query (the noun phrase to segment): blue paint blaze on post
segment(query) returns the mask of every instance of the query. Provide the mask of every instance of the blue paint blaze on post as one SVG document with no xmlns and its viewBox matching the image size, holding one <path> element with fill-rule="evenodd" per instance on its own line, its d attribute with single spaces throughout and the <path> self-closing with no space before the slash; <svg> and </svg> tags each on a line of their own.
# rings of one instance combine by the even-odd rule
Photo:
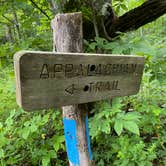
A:
<svg viewBox="0 0 166 166">
<path fill-rule="evenodd" d="M 73 164 L 75 165 L 73 166 L 79 166 L 80 164 L 79 153 L 78 148 L 78 144 L 76 130 L 77 130 L 76 126 L 76 122 L 75 120 L 71 120 L 63 118 L 65 119 L 63 119 L 64 127 L 64 131 L 66 143 L 67 153 L 69 161 Z"/>
<path fill-rule="evenodd" d="M 86 130 L 86 138 L 88 147 L 88 151 L 90 160 L 92 160 L 93 157 L 91 148 L 90 144 L 90 140 L 89 129 L 88 121 L 88 117 L 87 115 L 85 120 Z"/>
</svg>

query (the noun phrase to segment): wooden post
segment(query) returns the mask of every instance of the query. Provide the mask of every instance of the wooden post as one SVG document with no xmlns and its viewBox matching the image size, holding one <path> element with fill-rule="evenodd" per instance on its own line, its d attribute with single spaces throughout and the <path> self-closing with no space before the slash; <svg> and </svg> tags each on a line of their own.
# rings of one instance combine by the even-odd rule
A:
<svg viewBox="0 0 166 166">
<path fill-rule="evenodd" d="M 63 113 L 64 132 L 65 134 L 67 152 L 70 165 L 71 166 L 91 166 L 92 164 L 92 154 L 90 146 L 90 140 L 88 128 L 88 118 L 86 104 L 81 104 L 83 105 L 73 105 L 62 107 Z M 82 14 L 80 13 L 69 13 L 67 14 L 60 14 L 56 15 L 54 19 L 52 20 L 53 38 L 53 44 L 54 50 L 55 52 L 55 47 L 57 52 L 82 52 L 83 50 L 83 43 L 82 22 Z"/>
</svg>

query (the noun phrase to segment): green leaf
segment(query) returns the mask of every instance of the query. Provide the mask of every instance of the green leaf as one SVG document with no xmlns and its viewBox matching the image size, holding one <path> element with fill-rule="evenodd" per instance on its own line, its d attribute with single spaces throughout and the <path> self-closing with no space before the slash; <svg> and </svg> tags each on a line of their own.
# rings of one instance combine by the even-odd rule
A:
<svg viewBox="0 0 166 166">
<path fill-rule="evenodd" d="M 4 150 L 2 149 L 0 149 L 0 158 L 4 158 Z"/>
<path fill-rule="evenodd" d="M 140 114 L 135 112 L 130 112 L 126 114 L 125 115 L 123 118 L 124 120 L 129 121 L 138 121 L 140 117 Z"/>
<path fill-rule="evenodd" d="M 49 120 L 49 114 L 48 114 L 44 115 L 44 117 L 42 119 L 42 121 L 43 125 L 47 123 Z"/>
<path fill-rule="evenodd" d="M 0 131 L 3 127 L 3 125 L 0 121 Z"/>
<path fill-rule="evenodd" d="M 0 148 L 2 148 L 2 147 L 7 145 L 9 142 L 9 140 L 2 134 L 0 134 Z"/>
<path fill-rule="evenodd" d="M 27 139 L 30 133 L 30 129 L 28 128 L 24 128 L 22 132 L 22 137 L 25 139 Z"/>
<path fill-rule="evenodd" d="M 131 132 L 135 134 L 140 135 L 138 125 L 133 121 L 124 121 L 123 126 L 124 124 L 124 128 Z"/>
<path fill-rule="evenodd" d="M 55 142 L 53 146 L 55 151 L 57 152 L 59 150 L 60 146 L 61 145 L 57 142 Z"/>
<path fill-rule="evenodd" d="M 42 161 L 42 166 L 48 166 L 48 165 L 50 161 L 50 157 L 48 156 L 47 156 L 43 158 Z"/>
<path fill-rule="evenodd" d="M 123 10 L 127 11 L 128 9 L 126 5 L 125 4 L 121 4 L 120 6 Z"/>
<path fill-rule="evenodd" d="M 13 118 L 12 120 L 10 117 L 6 119 L 8 120 L 5 121 L 5 123 L 8 127 L 12 126 L 13 122 Z"/>
<path fill-rule="evenodd" d="M 101 125 L 97 127 L 100 127 L 98 128 L 102 130 L 101 131 L 107 134 L 110 133 L 110 124 L 108 120 L 101 120 Z"/>
<path fill-rule="evenodd" d="M 57 153 L 53 150 L 49 150 L 51 151 L 48 151 L 49 158 L 56 158 L 57 157 Z"/>
<path fill-rule="evenodd" d="M 90 45 L 89 43 L 89 48 L 93 50 L 95 50 L 95 49 L 97 45 L 96 43 L 91 43 Z"/>
<path fill-rule="evenodd" d="M 120 6 L 117 6 L 116 11 L 118 14 L 120 11 Z"/>
<path fill-rule="evenodd" d="M 123 130 L 123 122 L 120 120 L 116 120 L 114 126 L 114 128 L 116 132 L 118 135 L 118 136 L 121 135 L 121 134 Z"/>
<path fill-rule="evenodd" d="M 33 134 L 33 132 L 37 131 L 38 128 L 37 127 L 35 124 L 33 124 L 30 126 L 30 130 Z"/>
</svg>

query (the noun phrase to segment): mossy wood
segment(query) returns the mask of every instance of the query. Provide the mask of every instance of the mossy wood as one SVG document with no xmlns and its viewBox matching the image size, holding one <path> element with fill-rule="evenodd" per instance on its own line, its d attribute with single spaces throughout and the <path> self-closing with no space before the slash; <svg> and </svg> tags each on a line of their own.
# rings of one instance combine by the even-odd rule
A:
<svg viewBox="0 0 166 166">
<path fill-rule="evenodd" d="M 144 66 L 144 58 L 137 56 L 128 56 L 99 54 L 69 53 L 38 52 L 26 51 L 21 51 L 16 53 L 14 57 L 14 61 L 16 81 L 16 87 L 17 103 L 26 110 L 31 110 L 52 108 L 56 106 L 63 106 L 67 105 L 74 104 L 86 103 L 111 98 L 118 96 L 123 96 L 132 95 L 137 93 L 139 89 Z"/>
</svg>

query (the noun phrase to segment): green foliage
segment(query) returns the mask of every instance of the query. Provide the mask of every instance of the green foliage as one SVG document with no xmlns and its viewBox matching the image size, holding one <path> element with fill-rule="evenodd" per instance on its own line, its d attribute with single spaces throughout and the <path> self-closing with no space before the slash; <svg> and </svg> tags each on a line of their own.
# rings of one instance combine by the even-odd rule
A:
<svg viewBox="0 0 166 166">
<path fill-rule="evenodd" d="M 97 104 L 92 112 L 94 116 L 90 118 L 90 126 L 93 145 L 95 148 L 94 157 L 97 165 L 111 165 L 125 166 L 129 165 L 133 166 L 138 165 L 147 165 L 151 166 L 154 164 L 161 166 L 165 165 L 166 149 L 165 137 L 166 133 L 165 129 L 166 127 L 166 86 L 165 69 L 166 65 L 165 50 L 165 39 L 163 39 L 165 28 L 159 31 L 157 23 L 155 26 L 157 33 L 157 37 L 154 32 L 148 34 L 146 29 L 155 25 L 152 23 L 132 33 L 122 34 L 120 39 L 116 39 L 112 42 L 107 41 L 106 39 L 97 37 L 93 40 L 89 41 L 85 41 L 87 52 L 98 52 L 118 54 L 130 54 L 144 56 L 146 57 L 146 63 L 140 91 L 137 95 L 123 98 L 124 99 L 113 99 L 112 103 L 110 102 L 101 102 Z M 157 21 L 161 26 L 164 17 Z"/>
<path fill-rule="evenodd" d="M 166 47 L 165 49 L 166 41 L 166 33 L 165 15 L 158 20 L 139 29 L 137 31 L 124 34 L 110 42 L 103 38 L 97 37 L 89 41 L 85 40 L 85 52 L 97 52 L 117 54 L 130 54 L 142 56 L 146 58 L 145 68 L 140 91 L 137 95 L 123 98 L 110 101 L 98 102 L 91 111 L 90 124 L 90 132 L 92 140 L 92 147 L 94 154 L 94 160 L 97 166 L 113 165 L 114 166 L 151 166 L 153 165 L 162 166 L 166 165 L 166 79 L 165 75 L 166 71 Z M 60 110 L 44 110 L 40 112 L 26 112 L 17 106 L 15 96 L 15 88 L 12 58 L 14 53 L 22 49 L 51 51 L 52 49 L 50 21 L 43 13 L 34 7 L 30 1 L 14 0 L 16 1 L 2 1 L 0 9 L 1 26 L 0 33 L 0 41 L 1 45 L 0 54 L 0 165 L 4 166 L 11 165 L 24 165 L 28 166 L 35 165 L 40 165 L 47 166 L 51 165 L 62 166 L 68 164 L 66 154 Z M 63 0 L 64 1 L 56 0 L 57 10 L 59 12 L 78 11 L 82 10 L 85 19 L 91 21 L 92 15 L 92 9 L 82 0 L 77 1 Z M 142 4 L 146 0 L 113 0 L 113 7 L 119 15 Z M 42 1 L 35 0 L 39 6 L 51 18 L 53 18 L 52 10 L 48 1 L 40 0 Z M 110 1 L 95 1 L 95 10 L 101 10 L 104 4 Z M 6 39 L 7 26 L 11 31 L 11 41 Z M 14 23 L 10 21 L 15 21 L 14 11 L 16 13 L 19 25 L 19 31 Z M 3 14 L 11 20 L 4 19 Z"/>
<path fill-rule="evenodd" d="M 140 116 L 138 113 L 134 112 L 125 113 L 121 108 L 122 108 L 121 100 L 117 99 L 114 99 L 112 103 L 112 107 L 108 102 L 104 102 L 98 103 L 92 112 L 93 112 L 96 114 L 91 118 L 90 123 L 91 133 L 92 139 L 95 138 L 97 139 L 97 137 L 104 133 L 107 134 L 109 134 L 112 128 L 113 129 L 114 129 L 117 134 L 120 135 L 122 134 L 123 128 L 126 129 L 126 130 L 136 134 L 139 135 L 139 129 L 137 125 L 137 123 L 139 120 Z"/>
<path fill-rule="evenodd" d="M 0 70 L 1 81 L 0 82 L 0 97 L 1 101 L 0 108 L 0 140 L 1 138 L 0 147 L 0 153 L 1 165 L 22 165 L 23 163 L 27 165 L 42 165 L 44 166 L 51 165 L 52 162 L 58 165 L 62 165 L 66 163 L 63 158 L 61 160 L 60 154 L 66 156 L 65 151 L 64 141 L 63 130 L 60 111 L 56 110 L 51 110 L 39 112 L 28 112 L 30 113 L 25 112 L 17 106 L 15 99 L 15 93 L 14 76 L 13 71 L 9 68 L 4 68 Z"/>
<path fill-rule="evenodd" d="M 113 7 L 117 14 L 120 15 L 124 14 L 125 12 L 130 10 L 141 5 L 141 4 L 145 2 L 145 0 L 113 0 Z"/>
<path fill-rule="evenodd" d="M 115 166 L 133 166 L 137 165 L 146 166 L 152 166 L 152 162 L 155 158 L 156 160 L 156 153 L 155 155 L 156 145 L 153 143 L 147 145 L 137 136 L 132 136 L 132 137 L 125 135 L 127 136 L 120 136 L 120 137 L 109 135 L 104 135 L 99 139 L 103 139 L 97 145 L 96 149 L 94 153 L 94 157 L 96 161 L 96 164 L 100 166 L 110 165 L 110 163 Z"/>
<path fill-rule="evenodd" d="M 138 126 L 136 122 L 141 117 L 136 113 L 132 112 L 130 113 L 123 114 L 119 114 L 118 113 L 117 118 L 115 121 L 114 128 L 117 134 L 120 135 L 122 133 L 123 129 L 123 127 L 131 132 L 135 133 L 135 134 L 139 135 L 139 130 Z"/>
</svg>

